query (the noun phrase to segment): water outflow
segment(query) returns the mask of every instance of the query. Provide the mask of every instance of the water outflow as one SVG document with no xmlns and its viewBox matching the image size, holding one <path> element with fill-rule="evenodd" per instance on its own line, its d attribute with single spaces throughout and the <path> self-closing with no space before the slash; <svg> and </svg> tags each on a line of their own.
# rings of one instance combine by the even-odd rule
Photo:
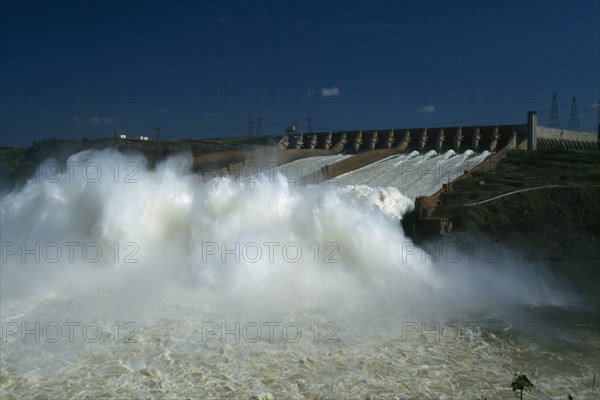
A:
<svg viewBox="0 0 600 400">
<path fill-rule="evenodd" d="M 406 237 L 396 220 L 336 185 L 295 186 L 279 175 L 249 182 L 220 178 L 207 181 L 191 173 L 192 157 L 174 156 L 150 170 L 143 158 L 105 150 L 82 152 L 71 157 L 59 177 L 32 179 L 22 188 L 4 196 L 0 203 L 2 258 L 0 282 L 3 318 L 42 304 L 61 303 L 61 307 L 45 306 L 45 312 L 113 318 L 151 314 L 178 304 L 192 304 L 208 312 L 272 315 L 316 310 L 350 315 L 395 312 L 419 313 L 455 307 L 482 307 L 508 303 L 562 301 L 551 293 L 545 280 L 512 263 L 501 261 L 484 268 L 477 262 L 436 264 Z M 380 164 L 439 157 L 438 166 L 448 160 L 443 156 L 409 154 Z M 403 196 L 397 207 L 409 207 L 412 202 Z"/>
<path fill-rule="evenodd" d="M 422 155 L 416 151 L 406 154 L 392 156 L 354 171 L 345 174 L 328 181 L 340 185 L 366 185 L 372 187 L 393 187 L 413 201 L 416 197 L 431 195 L 442 188 L 443 184 L 452 181 L 464 173 L 478 165 L 491 154 L 487 151 L 477 154 L 470 150 L 457 155 L 452 149 L 440 155 L 433 150 Z"/>
</svg>

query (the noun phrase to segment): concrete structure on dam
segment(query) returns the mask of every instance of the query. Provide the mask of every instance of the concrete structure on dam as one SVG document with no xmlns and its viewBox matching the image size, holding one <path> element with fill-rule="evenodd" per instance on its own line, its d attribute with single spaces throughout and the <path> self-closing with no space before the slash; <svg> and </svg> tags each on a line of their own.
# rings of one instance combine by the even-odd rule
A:
<svg viewBox="0 0 600 400">
<path fill-rule="evenodd" d="M 440 154 L 450 150 L 460 153 L 471 150 L 477 153 L 487 150 L 494 154 L 503 149 L 511 149 L 532 151 L 558 148 L 575 149 L 598 148 L 598 133 L 563 130 L 538 125 L 536 112 L 530 111 L 524 123 L 493 125 L 447 126 L 412 128 L 403 128 L 305 133 L 290 133 L 277 137 L 249 139 L 244 143 L 255 148 L 250 151 L 229 151 L 197 156 L 194 163 L 195 171 L 202 174 L 237 175 L 249 164 L 255 165 L 268 163 L 274 166 L 285 164 L 306 157 L 322 156 L 338 154 L 352 155 L 339 162 L 323 167 L 318 181 L 327 180 L 380 160 L 391 155 L 416 151 L 423 153 L 433 150 Z M 276 146 L 268 145 L 275 139 Z"/>
<path fill-rule="evenodd" d="M 512 138 L 523 140 L 527 133 L 527 125 L 501 125 L 479 126 L 419 128 L 398 128 L 382 130 L 361 130 L 355 131 L 311 133 L 307 141 L 304 133 L 283 136 L 276 148 L 281 151 L 292 149 L 314 149 L 335 150 L 349 154 L 374 150 L 395 149 L 401 152 L 409 152 L 415 150 L 423 153 L 433 149 L 439 153 L 449 150 L 453 150 L 458 153 L 471 149 L 476 152 L 485 150 L 494 151 L 510 144 Z"/>
<path fill-rule="evenodd" d="M 527 114 L 526 122 L 519 124 L 424 127 L 420 128 L 395 128 L 387 129 L 285 134 L 279 138 L 274 147 L 259 140 L 251 144 L 263 146 L 261 152 L 236 153 L 204 156 L 205 161 L 219 161 L 210 168 L 201 168 L 198 172 L 222 175 L 227 174 L 240 175 L 245 168 L 267 162 L 274 166 L 279 166 L 309 157 L 317 157 L 323 165 L 317 170 L 300 178 L 298 183 L 311 183 L 324 182 L 375 163 L 392 156 L 417 151 L 422 154 L 432 151 L 441 154 L 451 150 L 459 154 L 470 150 L 477 154 L 486 151 L 491 153 L 485 160 L 456 179 L 463 179 L 476 170 L 492 168 L 504 158 L 509 150 L 533 151 L 559 148 L 572 149 L 586 149 L 599 148 L 599 133 L 555 129 L 539 125 L 536 112 L 532 111 Z M 444 218 L 432 218 L 431 214 L 437 205 L 441 194 L 452 189 L 453 181 L 448 181 L 433 195 L 415 198 L 415 210 L 405 221 L 406 229 L 432 232 L 442 234 L 452 231 L 452 222 Z M 330 162 L 323 161 L 332 155 L 345 155 Z"/>
<path fill-rule="evenodd" d="M 195 157 L 194 166 L 195 171 L 202 174 L 219 175 L 238 175 L 248 166 L 264 165 L 268 164 L 274 167 L 308 157 L 342 154 L 351 156 L 330 165 L 326 165 L 318 172 L 319 177 L 305 177 L 306 182 L 327 180 L 378 161 L 393 155 L 417 151 L 423 154 L 432 150 L 440 154 L 452 149 L 455 153 L 463 153 L 468 150 L 478 153 L 485 151 L 497 153 L 504 149 L 526 150 L 530 151 L 560 148 L 573 149 L 589 149 L 598 147 L 598 133 L 555 129 L 539 125 L 536 111 L 527 112 L 527 118 L 525 123 L 494 125 L 448 126 L 413 128 L 403 128 L 305 133 L 290 133 L 277 137 L 249 138 L 245 143 L 253 150 L 239 150 L 200 155 Z M 271 145 L 275 139 L 275 146 Z"/>
<path fill-rule="evenodd" d="M 451 150 L 460 153 L 469 150 L 480 152 L 485 150 L 495 152 L 505 147 L 523 150 L 537 150 L 537 142 L 543 142 L 545 148 L 549 147 L 548 142 L 563 141 L 566 148 L 590 148 L 598 145 L 598 133 L 559 129 L 542 126 L 537 123 L 537 113 L 533 111 L 527 114 L 527 122 L 520 124 L 515 124 L 451 127 L 446 126 L 417 128 L 398 128 L 371 130 L 317 132 L 307 135 L 303 133 L 283 135 L 276 148 L 281 151 L 292 149 L 314 149 L 335 150 L 348 154 L 359 153 L 371 150 L 395 149 L 401 152 L 418 151 L 422 153 L 433 150 L 439 153 Z M 567 143 L 579 143 L 571 146 Z"/>
</svg>

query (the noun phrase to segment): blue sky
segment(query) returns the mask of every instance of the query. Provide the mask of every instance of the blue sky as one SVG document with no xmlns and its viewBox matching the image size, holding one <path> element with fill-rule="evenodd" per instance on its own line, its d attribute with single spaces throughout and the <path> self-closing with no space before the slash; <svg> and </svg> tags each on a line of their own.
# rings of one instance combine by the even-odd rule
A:
<svg viewBox="0 0 600 400">
<path fill-rule="evenodd" d="M 321 2 L 164 2 L 138 1 L 106 2 L 3 2 L 0 24 L 0 144 L 22 147 L 45 137 L 75 138 L 110 137 L 115 129 L 133 135 L 154 135 L 154 127 L 160 127 L 163 139 L 247 135 L 249 115 L 260 115 L 264 134 L 278 134 L 295 120 L 304 131 L 310 114 L 314 130 L 364 129 L 524 122 L 528 110 L 538 110 L 541 124 L 548 121 L 552 93 L 557 91 L 561 126 L 567 128 L 572 96 L 576 96 L 581 128 L 594 131 L 600 93 L 600 7 L 598 1 L 538 2 L 483 1 Z"/>
</svg>

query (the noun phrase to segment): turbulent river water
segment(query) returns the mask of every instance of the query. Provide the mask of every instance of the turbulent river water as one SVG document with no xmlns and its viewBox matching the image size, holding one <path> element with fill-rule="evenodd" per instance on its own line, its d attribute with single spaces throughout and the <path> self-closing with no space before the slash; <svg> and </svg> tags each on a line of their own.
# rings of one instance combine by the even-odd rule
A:
<svg viewBox="0 0 600 400">
<path fill-rule="evenodd" d="M 340 177 L 327 184 L 297 186 L 278 173 L 247 181 L 231 178 L 206 180 L 191 173 L 191 157 L 173 157 L 151 169 L 143 158 L 108 150 L 77 153 L 63 167 L 48 160 L 24 186 L 2 196 L 0 207 L 2 247 L 0 277 L 2 338 L 0 350 L 0 395 L 4 398 L 320 398 L 476 399 L 484 392 L 488 398 L 515 398 L 509 385 L 515 372 L 526 373 L 535 386 L 531 398 L 598 398 L 598 302 L 589 288 L 599 277 L 570 284 L 564 267 L 530 260 L 518 249 L 509 249 L 477 238 L 458 245 L 450 240 L 419 249 L 404 234 L 398 221 L 413 205 L 414 197 L 427 194 L 483 160 L 487 154 L 417 153 L 395 156 Z M 321 167 L 334 159 L 297 161 L 296 168 Z M 597 263 L 578 263 L 584 274 L 595 270 Z"/>
</svg>

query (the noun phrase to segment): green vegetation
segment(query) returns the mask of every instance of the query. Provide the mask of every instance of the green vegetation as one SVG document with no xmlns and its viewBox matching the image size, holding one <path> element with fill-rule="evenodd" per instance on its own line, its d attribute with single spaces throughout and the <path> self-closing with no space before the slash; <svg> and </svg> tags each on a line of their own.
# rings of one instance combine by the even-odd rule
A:
<svg viewBox="0 0 600 400">
<path fill-rule="evenodd" d="M 511 387 L 514 393 L 515 392 L 519 391 L 521 400 L 523 399 L 523 391 L 529 391 L 531 392 L 534 386 L 525 374 L 515 374 L 513 379 L 511 383 Z M 485 388 L 481 392 L 481 396 L 479 396 L 477 400 L 488 400 L 488 398 L 484 396 L 485 392 Z M 574 400 L 574 397 L 570 394 L 568 394 L 567 399 L 570 400 Z"/>
<path fill-rule="evenodd" d="M 446 196 L 448 201 L 448 206 L 456 206 L 471 202 L 479 201 L 516 190 L 539 186 L 555 184 L 565 185 L 600 184 L 600 151 L 582 151 L 556 150 L 530 154 L 524 151 L 513 151 L 491 171 L 473 173 L 471 179 L 462 180 L 456 183 L 453 192 Z"/>
<path fill-rule="evenodd" d="M 32 176 L 39 164 L 48 159 L 53 159 L 63 165 L 71 155 L 84 150 L 95 149 L 113 148 L 125 152 L 138 152 L 144 154 L 149 161 L 151 165 L 169 155 L 184 152 L 188 152 L 196 156 L 228 151 L 251 149 L 258 144 L 268 144 L 274 139 L 266 136 L 254 137 L 236 137 L 216 139 L 198 139 L 159 141 L 147 140 L 149 141 L 113 139 L 76 140 L 46 139 L 35 142 L 27 148 L 0 147 L 0 191 L 6 190 L 23 183 Z"/>
<path fill-rule="evenodd" d="M 525 390 L 530 391 L 533 387 L 533 385 L 527 377 L 527 376 L 523 374 L 521 375 L 515 374 L 512 382 L 511 385 L 513 392 L 520 391 L 520 399 L 522 400 L 523 398 L 523 391 Z"/>
<path fill-rule="evenodd" d="M 101 140 L 90 141 L 86 139 L 82 140 L 61 140 L 52 138 L 34 142 L 29 148 L 0 147 L 0 190 L 12 187 L 17 184 L 24 183 L 26 179 L 33 175 L 37 166 L 45 160 L 51 158 L 60 163 L 66 162 L 67 158 L 74 153 L 83 150 L 93 148 L 99 149 L 113 145 L 118 141 L 105 139 Z"/>
<path fill-rule="evenodd" d="M 0 167 L 3 173 L 3 177 L 15 175 L 22 166 L 24 162 L 26 153 L 26 149 L 22 148 L 2 147 L 0 150 Z"/>
<path fill-rule="evenodd" d="M 523 151 L 513 151 L 491 171 L 476 172 L 469 178 L 455 182 L 451 192 L 442 194 L 439 204 L 432 217 L 450 217 L 456 230 L 469 230 L 476 227 L 497 241 L 511 236 L 531 238 L 536 246 L 546 248 L 568 247 L 583 241 L 589 241 L 590 236 L 600 237 L 600 204 L 597 200 L 600 196 L 600 151 L 582 151 L 554 150 L 542 152 L 530 153 Z M 516 190 L 537 187 L 546 185 L 560 185 L 555 187 L 518 193 L 479 205 L 465 206 L 465 204 L 481 201 Z"/>
</svg>

